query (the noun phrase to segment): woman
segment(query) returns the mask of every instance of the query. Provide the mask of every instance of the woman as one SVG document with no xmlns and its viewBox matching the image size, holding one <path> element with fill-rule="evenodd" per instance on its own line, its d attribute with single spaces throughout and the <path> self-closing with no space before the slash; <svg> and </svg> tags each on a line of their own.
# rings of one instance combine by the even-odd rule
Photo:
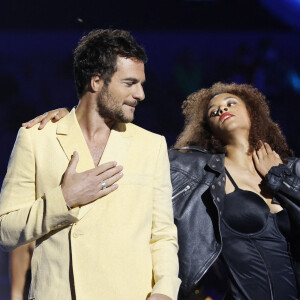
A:
<svg viewBox="0 0 300 300">
<path fill-rule="evenodd" d="M 270 118 L 269 109 L 262 94 L 256 89 L 248 85 L 226 84 L 218 83 L 207 89 L 203 89 L 190 95 L 183 105 L 183 112 L 186 118 L 184 129 L 178 139 L 174 149 L 170 151 L 171 172 L 172 176 L 174 217 L 178 228 L 181 287 L 179 299 L 194 299 L 192 295 L 200 280 L 218 258 L 222 259 L 228 272 L 229 284 L 226 299 L 261 299 L 266 300 L 299 299 L 299 288 L 296 282 L 299 278 L 300 202 L 300 159 L 290 158 L 293 154 L 279 128 Z M 44 117 L 44 122 L 52 118 L 56 111 Z M 61 117 L 65 111 L 59 111 Z"/>
<path fill-rule="evenodd" d="M 10 266 L 11 288 L 11 300 L 20 300 L 27 299 L 28 295 L 31 277 L 31 270 L 30 263 L 32 255 L 34 248 L 34 242 L 27 244 L 23 245 L 11 251 L 10 256 Z"/>
<path fill-rule="evenodd" d="M 203 89 L 189 96 L 183 104 L 183 112 L 186 118 L 185 126 L 176 143 L 177 148 L 184 148 L 190 152 L 170 151 L 172 181 L 174 190 L 173 204 L 176 223 L 178 227 L 180 251 L 180 274 L 183 281 L 181 291 L 189 291 L 200 279 L 220 255 L 228 271 L 229 283 L 227 299 L 299 299 L 299 290 L 297 283 L 297 263 L 299 263 L 299 248 L 300 214 L 299 210 L 300 194 L 300 159 L 288 159 L 293 153 L 288 147 L 278 125 L 272 122 L 265 98 L 258 90 L 248 85 L 226 84 L 218 83 L 207 89 Z"/>
</svg>

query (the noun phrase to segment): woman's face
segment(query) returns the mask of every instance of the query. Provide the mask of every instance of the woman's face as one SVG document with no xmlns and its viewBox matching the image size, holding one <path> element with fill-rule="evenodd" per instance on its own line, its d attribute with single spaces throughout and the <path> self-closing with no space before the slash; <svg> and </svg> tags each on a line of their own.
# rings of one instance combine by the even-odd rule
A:
<svg viewBox="0 0 300 300">
<path fill-rule="evenodd" d="M 210 127 L 214 134 L 219 138 L 224 141 L 228 137 L 237 134 L 246 134 L 248 138 L 251 125 L 249 115 L 245 103 L 239 97 L 229 93 L 223 93 L 215 96 L 209 102 L 208 109 L 207 113 Z"/>
</svg>

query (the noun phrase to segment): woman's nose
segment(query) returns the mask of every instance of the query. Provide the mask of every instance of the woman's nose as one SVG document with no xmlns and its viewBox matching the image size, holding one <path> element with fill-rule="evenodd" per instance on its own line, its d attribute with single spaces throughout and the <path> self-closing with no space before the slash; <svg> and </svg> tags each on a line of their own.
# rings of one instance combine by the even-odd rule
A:
<svg viewBox="0 0 300 300">
<path fill-rule="evenodd" d="M 221 115 L 225 112 L 229 110 L 228 109 L 226 106 L 220 106 L 219 109 L 219 115 Z"/>
</svg>

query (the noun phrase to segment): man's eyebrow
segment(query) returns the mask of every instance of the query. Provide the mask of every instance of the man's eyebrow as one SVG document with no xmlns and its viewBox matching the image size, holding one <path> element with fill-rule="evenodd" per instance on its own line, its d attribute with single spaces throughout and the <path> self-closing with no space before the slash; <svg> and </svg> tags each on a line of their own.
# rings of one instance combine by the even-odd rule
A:
<svg viewBox="0 0 300 300">
<path fill-rule="evenodd" d="M 138 83 L 140 81 L 136 78 L 132 77 L 127 77 L 129 78 L 124 78 L 123 81 L 130 81 L 134 83 Z M 146 80 L 140 82 L 143 84 L 144 84 Z"/>
</svg>

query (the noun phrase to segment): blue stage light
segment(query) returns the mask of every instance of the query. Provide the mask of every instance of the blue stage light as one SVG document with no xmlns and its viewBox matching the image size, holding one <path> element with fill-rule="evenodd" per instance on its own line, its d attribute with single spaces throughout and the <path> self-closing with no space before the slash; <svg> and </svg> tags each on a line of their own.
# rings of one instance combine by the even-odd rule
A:
<svg viewBox="0 0 300 300">
<path fill-rule="evenodd" d="M 263 5 L 273 14 L 279 18 L 284 22 L 287 24 L 300 29 L 300 0 L 260 0 Z"/>
</svg>

